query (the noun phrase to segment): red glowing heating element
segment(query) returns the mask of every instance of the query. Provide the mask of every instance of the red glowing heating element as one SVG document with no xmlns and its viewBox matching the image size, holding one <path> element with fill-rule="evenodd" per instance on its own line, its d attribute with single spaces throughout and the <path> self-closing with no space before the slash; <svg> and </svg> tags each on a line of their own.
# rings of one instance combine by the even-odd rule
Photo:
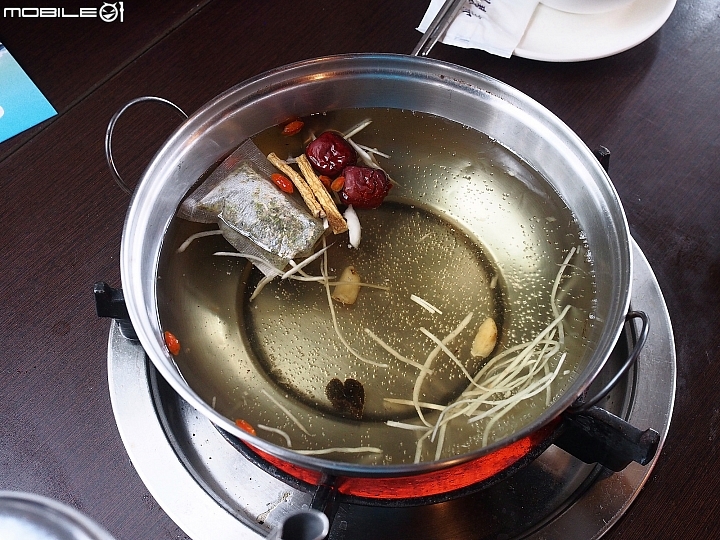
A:
<svg viewBox="0 0 720 540">
<path fill-rule="evenodd" d="M 511 467 L 538 448 L 544 448 L 551 434 L 557 426 L 555 422 L 517 441 L 488 454 L 467 462 L 436 471 L 401 477 L 337 477 L 334 485 L 340 494 L 368 498 L 390 500 L 423 497 L 447 493 L 473 485 L 487 480 Z M 308 484 L 319 485 L 323 482 L 324 475 L 317 471 L 286 462 L 255 447 L 251 447 L 260 457 L 278 469 Z"/>
</svg>

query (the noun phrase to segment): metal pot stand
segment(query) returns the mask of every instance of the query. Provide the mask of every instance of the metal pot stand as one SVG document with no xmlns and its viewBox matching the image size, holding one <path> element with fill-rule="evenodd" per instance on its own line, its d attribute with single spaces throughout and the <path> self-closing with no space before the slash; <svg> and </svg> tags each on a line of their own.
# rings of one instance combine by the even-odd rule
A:
<svg viewBox="0 0 720 540">
<path fill-rule="evenodd" d="M 656 456 L 645 467 L 634 462 L 616 474 L 600 466 L 586 464 L 552 445 L 538 458 L 509 477 L 476 492 L 427 505 L 370 504 L 346 498 L 338 498 L 328 537 L 332 540 L 403 538 L 442 540 L 446 538 L 563 540 L 568 539 L 597 539 L 604 535 L 627 510 L 649 477 L 667 435 L 674 402 L 676 379 L 676 359 L 671 323 L 658 283 L 643 253 L 633 241 L 632 307 L 648 314 L 651 326 L 649 338 L 633 369 L 611 393 L 602 406 L 640 429 L 654 428 L 662 437 Z M 109 336 L 108 369 L 111 400 L 118 428 L 130 458 L 143 482 L 165 512 L 194 540 L 241 539 L 263 538 L 281 525 L 289 515 L 313 505 L 314 490 L 272 474 L 272 468 L 260 469 L 236 450 L 207 419 L 179 397 L 155 371 L 139 343 L 125 338 L 114 321 Z M 614 354 L 607 366 L 609 372 L 623 359 L 622 354 Z"/>
</svg>

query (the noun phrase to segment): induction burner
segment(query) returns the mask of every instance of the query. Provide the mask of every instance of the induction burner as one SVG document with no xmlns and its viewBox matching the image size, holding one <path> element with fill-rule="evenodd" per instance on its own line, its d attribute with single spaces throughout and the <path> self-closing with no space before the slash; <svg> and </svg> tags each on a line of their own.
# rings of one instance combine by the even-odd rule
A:
<svg viewBox="0 0 720 540">
<path fill-rule="evenodd" d="M 335 501 L 328 539 L 335 540 L 412 538 L 417 540 L 478 539 L 590 540 L 602 537 L 627 510 L 650 475 L 666 437 L 674 403 L 676 380 L 675 347 L 668 312 L 652 270 L 640 249 L 633 243 L 634 262 L 631 307 L 650 316 L 650 336 L 634 367 L 601 405 L 642 430 L 653 427 L 660 435 L 660 445 L 654 459 L 644 467 L 634 462 L 619 473 L 583 462 L 552 445 L 536 459 L 512 475 L 481 490 L 445 501 L 419 505 L 389 505 L 346 498 Z M 289 481 L 271 467 L 260 468 L 235 448 L 211 422 L 185 402 L 156 372 L 139 343 L 124 338 L 116 321 L 110 329 L 108 360 L 109 384 L 112 404 L 119 431 L 132 462 L 146 486 L 166 513 L 194 540 L 243 539 L 265 538 L 295 512 L 312 507 L 318 489 Z M 632 332 L 626 332 L 595 384 L 600 387 L 626 358 L 626 351 L 632 348 Z"/>
</svg>

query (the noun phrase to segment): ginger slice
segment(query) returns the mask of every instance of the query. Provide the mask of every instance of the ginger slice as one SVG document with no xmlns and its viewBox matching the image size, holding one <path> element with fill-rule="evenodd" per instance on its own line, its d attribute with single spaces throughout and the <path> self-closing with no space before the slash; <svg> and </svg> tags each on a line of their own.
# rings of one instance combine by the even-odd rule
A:
<svg viewBox="0 0 720 540">
<path fill-rule="evenodd" d="M 475 357 L 487 357 L 494 349 L 497 341 L 498 331 L 495 321 L 489 316 L 479 327 L 471 347 L 471 355 Z"/>
<path fill-rule="evenodd" d="M 311 165 L 305 154 L 301 154 L 296 160 L 304 177 L 314 196 L 325 212 L 326 216 L 334 234 L 339 234 L 348 230 L 347 222 L 337 208 L 335 203 L 318 177 L 313 170 Z"/>
<path fill-rule="evenodd" d="M 325 212 L 315 197 L 312 191 L 303 177 L 284 161 L 277 157 L 274 153 L 269 153 L 267 158 L 272 164 L 286 175 L 293 183 L 302 197 L 312 215 L 317 218 L 327 217 Z"/>
<path fill-rule="evenodd" d="M 344 269 L 332 294 L 332 299 L 347 305 L 351 305 L 355 303 L 359 294 L 360 289 L 361 277 L 352 264 Z"/>
</svg>

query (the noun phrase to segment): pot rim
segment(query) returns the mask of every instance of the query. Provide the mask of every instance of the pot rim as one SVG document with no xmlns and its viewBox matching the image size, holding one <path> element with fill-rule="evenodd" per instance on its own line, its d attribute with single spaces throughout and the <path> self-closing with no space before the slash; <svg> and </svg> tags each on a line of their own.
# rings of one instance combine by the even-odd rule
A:
<svg viewBox="0 0 720 540">
<path fill-rule="evenodd" d="M 126 215 L 121 244 L 121 277 L 129 315 L 142 346 L 158 371 L 185 400 L 222 429 L 279 458 L 328 473 L 350 476 L 404 476 L 437 470 L 475 459 L 516 441 L 539 429 L 563 413 L 590 385 L 604 365 L 623 328 L 625 314 L 629 311 L 632 267 L 629 227 L 617 193 L 607 174 L 581 139 L 553 113 L 522 92 L 498 80 L 473 70 L 437 60 L 390 53 L 372 54 L 353 53 L 310 59 L 271 69 L 234 86 L 209 101 L 194 113 L 165 141 L 148 166 L 134 192 Z M 447 100 L 456 92 L 491 103 L 502 111 L 522 114 L 534 129 L 568 149 L 568 159 L 576 166 L 582 166 L 594 180 L 589 189 L 612 207 L 612 233 L 617 236 L 616 255 L 624 261 L 616 298 L 611 299 L 610 321 L 606 321 L 594 363 L 582 371 L 567 390 L 535 420 L 510 435 L 482 448 L 436 461 L 396 465 L 363 465 L 303 455 L 249 434 L 218 413 L 189 387 L 164 345 L 157 307 L 156 277 L 162 240 L 177 207 L 187 190 L 208 167 L 182 158 L 191 151 L 199 152 L 213 163 L 225 155 L 229 138 L 234 138 L 236 145 L 259 130 L 252 131 L 253 117 L 241 127 L 252 133 L 238 134 L 238 117 L 246 107 L 273 94 L 290 92 L 296 85 L 321 85 L 323 81 L 349 77 L 402 78 L 448 92 Z M 283 122 L 288 108 L 271 112 L 276 123 Z M 406 109 L 390 95 L 386 106 Z M 163 232 L 157 237 L 148 234 L 148 230 Z M 158 177 L 167 179 L 161 183 L 154 180 Z"/>
</svg>

